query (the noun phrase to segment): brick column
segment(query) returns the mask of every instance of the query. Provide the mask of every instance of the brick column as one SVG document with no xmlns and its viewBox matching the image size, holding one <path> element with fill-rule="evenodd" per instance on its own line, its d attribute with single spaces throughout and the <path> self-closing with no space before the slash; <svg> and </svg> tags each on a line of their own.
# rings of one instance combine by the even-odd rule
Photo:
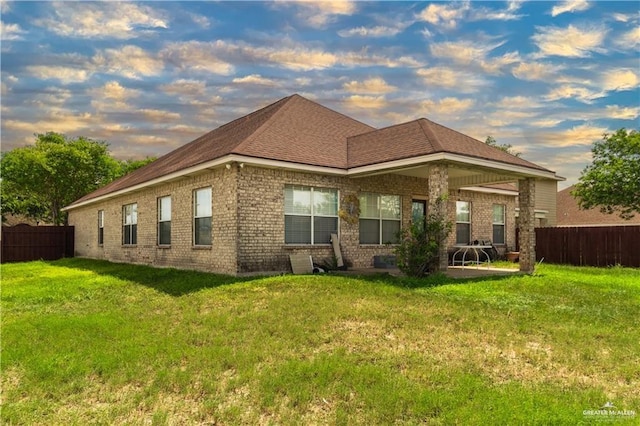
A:
<svg viewBox="0 0 640 426">
<path fill-rule="evenodd" d="M 428 214 L 438 213 L 446 220 L 448 220 L 447 203 L 446 197 L 448 197 L 448 165 L 444 164 L 437 164 L 429 167 L 428 190 Z M 439 255 L 439 259 L 438 270 L 442 271 L 446 271 L 448 266 L 447 239 L 444 239 L 441 243 Z"/>
<path fill-rule="evenodd" d="M 536 261 L 535 246 L 535 180 L 532 178 L 527 178 L 519 181 L 519 240 L 520 250 L 519 259 L 520 271 L 533 274 Z"/>
</svg>

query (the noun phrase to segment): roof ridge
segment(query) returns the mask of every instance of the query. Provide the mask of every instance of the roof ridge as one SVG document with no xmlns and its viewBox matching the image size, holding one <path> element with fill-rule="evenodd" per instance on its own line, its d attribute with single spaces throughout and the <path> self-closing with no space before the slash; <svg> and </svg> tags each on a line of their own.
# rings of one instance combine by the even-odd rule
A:
<svg viewBox="0 0 640 426">
<path fill-rule="evenodd" d="M 420 118 L 416 120 L 416 121 L 427 139 L 431 144 L 435 152 L 445 151 L 441 141 L 437 137 L 429 125 L 434 122 L 425 118 Z"/>
<path fill-rule="evenodd" d="M 249 116 L 257 112 L 265 110 L 270 107 L 272 107 L 279 103 L 281 103 L 268 119 L 263 123 L 254 131 L 242 141 L 233 148 L 231 152 L 234 153 L 250 143 L 252 141 L 259 135 L 268 129 L 274 122 L 274 118 L 279 115 L 290 106 L 291 102 L 296 96 L 300 97 L 298 94 L 294 94 L 281 99 L 258 110 L 248 115 L 239 118 L 238 120 Z"/>
</svg>

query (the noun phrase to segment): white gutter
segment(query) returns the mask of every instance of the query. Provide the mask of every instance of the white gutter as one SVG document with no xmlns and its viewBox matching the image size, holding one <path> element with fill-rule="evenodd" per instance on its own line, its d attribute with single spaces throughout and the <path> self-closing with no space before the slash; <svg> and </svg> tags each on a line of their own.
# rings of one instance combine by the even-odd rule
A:
<svg viewBox="0 0 640 426">
<path fill-rule="evenodd" d="M 473 186 L 463 187 L 458 188 L 459 190 L 476 192 L 487 193 L 506 195 L 514 196 L 518 196 L 519 192 L 516 190 L 512 190 L 492 188 Z"/>
<path fill-rule="evenodd" d="M 262 159 L 232 154 L 171 173 L 166 175 L 106 194 L 64 207 L 60 210 L 66 211 L 112 198 L 149 187 L 157 185 L 183 177 L 202 172 L 209 169 L 215 169 L 234 162 L 249 165 L 254 165 L 271 168 L 279 168 L 317 173 L 336 175 L 346 175 L 347 171 L 344 169 L 300 164 L 283 161 Z"/>
<path fill-rule="evenodd" d="M 478 167 L 502 170 L 528 177 L 539 177 L 556 180 L 566 180 L 549 171 L 538 170 L 525 167 L 447 153 L 436 153 L 427 155 L 346 169 L 331 167 L 308 165 L 278 160 L 272 160 L 232 154 L 184 169 L 129 187 L 64 207 L 61 211 L 67 211 L 101 201 L 160 184 L 186 176 L 199 173 L 209 169 L 213 169 L 234 162 L 271 168 L 279 168 L 291 170 L 340 176 L 355 176 L 385 174 L 401 169 L 424 166 L 431 162 L 438 161 L 448 161 L 467 164 Z"/>
</svg>

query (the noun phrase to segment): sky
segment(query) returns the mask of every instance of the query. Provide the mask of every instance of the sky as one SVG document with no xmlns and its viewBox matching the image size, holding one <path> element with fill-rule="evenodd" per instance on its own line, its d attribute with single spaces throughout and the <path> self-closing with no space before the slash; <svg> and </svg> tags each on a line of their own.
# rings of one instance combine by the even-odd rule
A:
<svg viewBox="0 0 640 426">
<path fill-rule="evenodd" d="M 605 134 L 620 128 L 638 129 L 640 110 L 640 11 L 638 1 L 568 1 L 354 2 L 346 1 L 300 2 L 1 2 L 1 151 L 34 143 L 34 134 L 53 131 L 107 141 L 115 158 L 138 159 L 148 156 L 160 156 L 228 122 L 295 93 L 375 127 L 383 127 L 424 117 L 483 141 L 490 135 L 502 144 L 510 144 L 528 160 L 552 170 L 568 180 L 559 184 L 560 189 L 576 182 L 585 166 L 591 162 L 591 146 Z"/>
</svg>

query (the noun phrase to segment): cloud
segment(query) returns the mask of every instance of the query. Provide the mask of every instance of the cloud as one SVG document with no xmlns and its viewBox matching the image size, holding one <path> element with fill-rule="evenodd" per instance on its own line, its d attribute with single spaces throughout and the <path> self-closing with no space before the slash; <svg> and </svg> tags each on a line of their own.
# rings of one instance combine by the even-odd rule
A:
<svg viewBox="0 0 640 426">
<path fill-rule="evenodd" d="M 369 52 L 365 49 L 357 52 L 347 52 L 339 53 L 335 61 L 347 67 L 374 66 L 381 66 L 391 68 L 397 68 L 404 67 L 415 68 L 423 65 L 414 58 L 409 56 L 403 56 L 395 58 Z"/>
<path fill-rule="evenodd" d="M 571 13 L 575 12 L 584 11 L 590 8 L 591 4 L 585 0 L 565 0 L 560 4 L 553 7 L 550 13 L 554 17 L 567 12 Z"/>
<path fill-rule="evenodd" d="M 23 40 L 22 34 L 26 34 L 26 31 L 21 28 L 18 24 L 8 23 L 3 22 L 5 21 L 0 20 L 0 40 L 6 41 Z"/>
<path fill-rule="evenodd" d="M 124 87 L 117 81 L 109 81 L 102 86 L 89 89 L 87 92 L 92 98 L 91 103 L 92 107 L 97 111 L 123 112 L 128 111 L 130 108 L 126 101 L 132 98 L 136 98 L 140 96 L 140 91 L 136 89 L 132 89 Z"/>
<path fill-rule="evenodd" d="M 355 80 L 343 84 L 343 89 L 351 93 L 380 94 L 384 94 L 392 92 L 396 90 L 396 87 L 387 84 L 385 80 L 379 77 L 371 78 L 360 82 Z"/>
<path fill-rule="evenodd" d="M 593 102 L 593 100 L 604 97 L 607 93 L 594 91 L 584 87 L 569 85 L 561 85 L 561 86 L 554 88 L 546 95 L 543 98 L 548 101 L 552 101 L 562 99 L 573 99 L 583 103 L 589 104 Z"/>
<path fill-rule="evenodd" d="M 639 86 L 640 86 L 640 79 L 638 75 L 634 70 L 622 68 L 606 72 L 603 74 L 602 81 L 604 90 L 611 91 L 621 91 L 632 90 Z"/>
<path fill-rule="evenodd" d="M 46 132 L 51 131 L 63 133 L 69 133 L 92 127 L 92 115 L 88 113 L 84 113 L 76 114 L 70 111 L 63 111 L 55 110 L 47 115 L 43 118 L 26 121 L 10 119 L 3 120 L 3 129 L 22 131 L 33 133 L 35 128 L 38 131 Z"/>
<path fill-rule="evenodd" d="M 544 133 L 540 134 L 540 139 L 543 145 L 555 147 L 588 146 L 592 145 L 593 143 L 602 139 L 603 134 L 609 133 L 609 129 L 604 127 L 597 127 L 587 124 L 582 124 L 563 131 Z"/>
<path fill-rule="evenodd" d="M 265 86 L 269 86 L 273 87 L 279 85 L 276 81 L 266 78 L 265 78 L 258 74 L 253 74 L 243 77 L 238 77 L 233 79 L 232 82 L 237 84 L 260 85 Z"/>
<path fill-rule="evenodd" d="M 625 50 L 636 49 L 640 46 L 640 26 L 636 26 L 636 27 L 629 31 L 623 34 L 615 40 L 615 44 L 620 48 Z"/>
<path fill-rule="evenodd" d="M 634 120 L 640 116 L 640 107 L 621 107 L 617 105 L 606 105 L 606 115 L 608 118 L 628 120 Z"/>
<path fill-rule="evenodd" d="M 475 105 L 475 99 L 462 99 L 451 97 L 447 97 L 435 101 L 430 99 L 420 102 L 420 112 L 428 115 L 431 114 L 442 116 L 447 116 L 461 113 L 470 109 Z"/>
<path fill-rule="evenodd" d="M 611 15 L 613 19 L 619 22 L 625 22 L 625 23 L 633 20 L 635 16 L 636 15 L 631 14 L 613 13 Z"/>
<path fill-rule="evenodd" d="M 387 102 L 384 96 L 372 96 L 356 95 L 352 95 L 347 97 L 345 101 L 346 106 L 353 110 L 355 108 L 360 109 L 381 109 L 387 107 Z"/>
<path fill-rule="evenodd" d="M 441 26 L 445 28 L 454 28 L 457 26 L 457 22 L 463 18 L 470 7 L 469 2 L 464 2 L 460 3 L 433 3 L 426 7 L 417 17 L 418 19 L 436 26 Z"/>
<path fill-rule="evenodd" d="M 314 28 L 323 28 L 336 21 L 337 17 L 341 15 L 347 16 L 352 15 L 357 11 L 356 3 L 348 0 L 335 0 L 331 1 L 321 1 L 277 2 L 278 6 L 283 5 L 296 7 L 298 9 L 297 18 Z"/>
<path fill-rule="evenodd" d="M 219 51 L 229 50 L 225 42 L 220 41 L 214 42 L 204 42 L 191 40 L 187 42 L 175 42 L 167 44 L 160 52 L 159 56 L 179 69 L 184 70 L 207 71 L 215 74 L 226 75 L 233 73 L 235 67 L 231 64 L 219 58 Z"/>
<path fill-rule="evenodd" d="M 162 60 L 153 56 L 139 47 L 132 45 L 126 45 L 119 49 L 106 49 L 93 57 L 93 63 L 100 68 L 103 72 L 115 74 L 134 79 L 138 79 L 144 76 L 153 76 L 161 74 L 164 68 L 164 64 Z"/>
<path fill-rule="evenodd" d="M 499 128 L 509 126 L 515 123 L 521 124 L 523 122 L 528 122 L 531 118 L 536 117 L 540 113 L 532 111 L 520 111 L 512 109 L 504 109 L 502 110 L 497 110 L 485 116 L 484 121 L 491 126 Z"/>
<path fill-rule="evenodd" d="M 161 123 L 165 123 L 168 121 L 179 120 L 181 116 L 179 113 L 172 112 L 163 110 L 153 109 L 142 109 L 138 111 L 147 119 L 154 122 Z"/>
<path fill-rule="evenodd" d="M 90 38 L 101 39 L 129 39 L 138 37 L 142 31 L 160 28 L 168 28 L 168 21 L 157 8 L 125 2 L 53 2 L 52 7 L 53 17 L 35 20 L 34 24 L 44 28 L 64 37 Z"/>
<path fill-rule="evenodd" d="M 206 16 L 200 15 L 194 13 L 190 13 L 189 16 L 195 24 L 204 29 L 208 29 L 211 25 L 210 20 Z"/>
<path fill-rule="evenodd" d="M 91 76 L 92 72 L 87 69 L 69 67 L 54 65 L 35 65 L 31 66 L 27 66 L 26 69 L 29 74 L 36 78 L 45 80 L 52 79 L 58 80 L 64 84 L 83 82 L 87 80 Z"/>
<path fill-rule="evenodd" d="M 521 8 L 522 1 L 509 1 L 506 9 L 498 10 L 484 7 L 472 10 L 469 19 L 470 21 L 491 20 L 497 20 L 504 21 L 517 20 L 521 19 L 524 15 L 515 13 Z"/>
<path fill-rule="evenodd" d="M 404 28 L 396 27 L 382 26 L 366 27 L 362 26 L 338 31 L 338 35 L 342 37 L 369 37 L 374 38 L 387 37 L 391 37 L 396 35 L 404 30 Z"/>
<path fill-rule="evenodd" d="M 579 28 L 570 24 L 567 28 L 549 27 L 536 27 L 537 33 L 531 37 L 540 50 L 537 56 L 560 56 L 578 58 L 588 57 L 592 52 L 603 53 L 607 51 L 602 47 L 607 31 L 605 28 Z"/>
<path fill-rule="evenodd" d="M 566 120 L 562 119 L 549 118 L 545 118 L 543 119 L 535 120 L 529 122 L 530 126 L 536 128 L 545 128 L 554 127 Z"/>
<path fill-rule="evenodd" d="M 549 63 L 535 62 L 522 62 L 512 69 L 512 74 L 518 79 L 530 81 L 546 81 L 555 76 L 562 68 L 561 66 Z"/>
<path fill-rule="evenodd" d="M 493 50 L 503 45 L 504 41 L 489 43 L 478 42 L 463 40 L 463 41 L 434 43 L 430 44 L 430 52 L 434 57 L 450 59 L 454 62 L 459 64 L 479 66 L 484 71 L 491 74 L 498 74 L 505 66 L 521 61 L 518 52 L 510 52 L 501 56 L 487 57 Z"/>
<path fill-rule="evenodd" d="M 166 94 L 181 97 L 196 97 L 201 96 L 205 93 L 206 87 L 206 83 L 203 81 L 188 79 L 179 79 L 160 86 L 160 89 Z"/>
<path fill-rule="evenodd" d="M 416 74 L 420 77 L 422 77 L 427 87 L 432 86 L 442 87 L 456 90 L 462 93 L 468 93 L 477 92 L 483 86 L 488 85 L 486 81 L 475 73 L 464 71 L 456 70 L 452 68 L 438 66 L 437 67 L 417 69 Z"/>
<path fill-rule="evenodd" d="M 529 109 L 541 107 L 541 105 L 537 98 L 518 95 L 516 96 L 507 96 L 503 97 L 498 101 L 492 104 L 494 106 L 498 108 L 513 109 Z"/>
</svg>

